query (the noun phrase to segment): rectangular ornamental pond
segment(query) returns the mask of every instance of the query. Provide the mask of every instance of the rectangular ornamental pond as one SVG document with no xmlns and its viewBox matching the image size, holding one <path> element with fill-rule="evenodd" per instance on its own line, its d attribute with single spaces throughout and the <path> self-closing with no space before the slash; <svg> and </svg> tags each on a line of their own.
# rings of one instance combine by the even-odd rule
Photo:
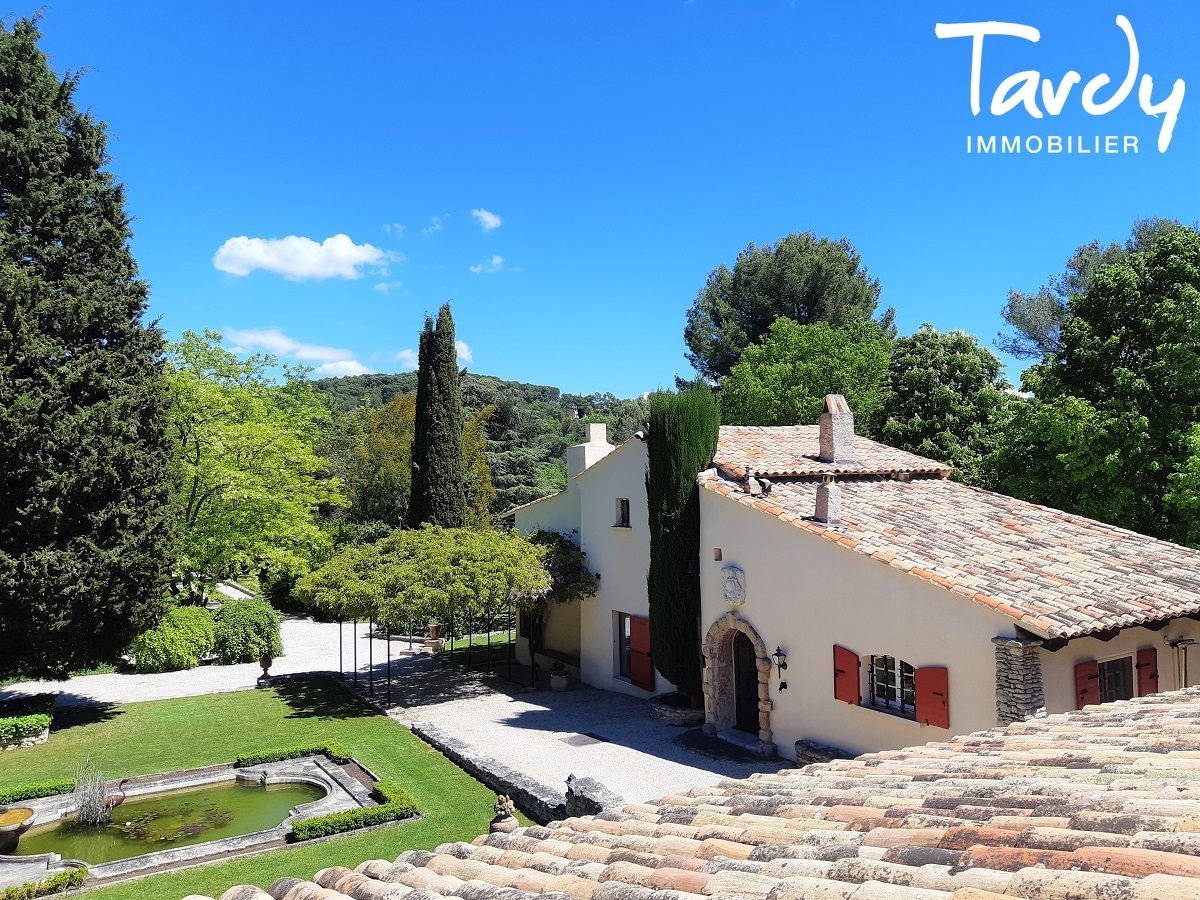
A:
<svg viewBox="0 0 1200 900">
<path fill-rule="evenodd" d="M 320 799 L 327 793 L 316 785 L 294 782 L 256 784 L 229 781 L 221 783 L 129 799 L 112 810 L 112 823 L 106 826 L 79 826 L 70 818 L 34 827 L 20 837 L 15 854 L 22 856 L 55 853 L 66 859 L 81 860 L 94 865 L 142 855 L 271 829 L 284 821 L 294 807 Z"/>
</svg>

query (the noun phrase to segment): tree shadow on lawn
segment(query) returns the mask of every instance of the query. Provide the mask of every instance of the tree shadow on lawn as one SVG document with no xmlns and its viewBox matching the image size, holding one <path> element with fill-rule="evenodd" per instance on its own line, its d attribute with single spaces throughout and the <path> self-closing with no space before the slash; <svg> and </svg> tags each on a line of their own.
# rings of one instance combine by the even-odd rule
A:
<svg viewBox="0 0 1200 900">
<path fill-rule="evenodd" d="M 292 680 L 274 685 L 275 693 L 292 709 L 287 718 L 347 719 L 375 716 L 380 714 L 352 696 L 333 680 L 326 678 L 309 678 Z"/>
<path fill-rule="evenodd" d="M 92 698 L 67 692 L 59 693 L 51 725 L 51 733 L 61 732 L 74 727 L 90 725 L 108 721 L 124 713 L 115 703 L 96 700 Z"/>
</svg>

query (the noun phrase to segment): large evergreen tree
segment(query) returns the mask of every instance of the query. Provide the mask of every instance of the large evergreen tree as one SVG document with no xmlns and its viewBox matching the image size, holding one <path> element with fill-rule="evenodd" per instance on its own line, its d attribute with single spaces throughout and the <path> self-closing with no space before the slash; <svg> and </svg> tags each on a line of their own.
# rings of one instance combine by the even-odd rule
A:
<svg viewBox="0 0 1200 900">
<path fill-rule="evenodd" d="M 701 386 L 677 393 L 657 393 L 651 397 L 648 433 L 647 497 L 649 510 L 650 560 L 648 587 L 651 647 L 655 667 L 697 706 L 702 702 L 702 666 L 699 630 L 700 602 L 699 563 L 700 517 L 696 476 L 711 464 L 717 446 L 720 416 L 715 400 L 707 387 Z"/>
<path fill-rule="evenodd" d="M 427 318 L 419 346 L 419 369 L 413 449 L 411 498 L 407 518 L 408 527 L 413 528 L 428 523 L 445 528 L 461 528 L 467 524 L 467 507 L 462 449 L 464 418 L 461 396 L 454 325 L 449 304 L 444 304 L 439 311 L 436 326 L 431 318 Z"/>
<path fill-rule="evenodd" d="M 127 245 L 131 235 L 122 188 L 103 167 L 107 163 L 105 126 L 73 105 L 78 76 L 56 77 L 40 48 L 37 20 L 23 19 L 0 32 L 0 442 L 4 456 L 0 480 L 0 671 L 42 675 L 114 660 L 140 631 L 156 622 L 165 596 L 169 451 L 165 435 L 166 394 L 161 379 L 163 335 L 143 322 L 148 294 Z"/>
</svg>

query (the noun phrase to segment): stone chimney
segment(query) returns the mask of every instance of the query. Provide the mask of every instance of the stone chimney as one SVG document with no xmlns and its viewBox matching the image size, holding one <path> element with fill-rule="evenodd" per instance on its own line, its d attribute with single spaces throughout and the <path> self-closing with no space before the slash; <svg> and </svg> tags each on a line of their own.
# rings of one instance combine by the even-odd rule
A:
<svg viewBox="0 0 1200 900">
<path fill-rule="evenodd" d="M 831 525 L 841 525 L 840 510 L 842 494 L 841 487 L 831 477 L 827 477 L 817 488 L 814 519 L 819 522 Z"/>
<path fill-rule="evenodd" d="M 819 460 L 828 463 L 855 463 L 854 436 L 854 416 L 843 395 L 832 394 L 825 397 L 824 408 L 819 420 Z"/>
</svg>

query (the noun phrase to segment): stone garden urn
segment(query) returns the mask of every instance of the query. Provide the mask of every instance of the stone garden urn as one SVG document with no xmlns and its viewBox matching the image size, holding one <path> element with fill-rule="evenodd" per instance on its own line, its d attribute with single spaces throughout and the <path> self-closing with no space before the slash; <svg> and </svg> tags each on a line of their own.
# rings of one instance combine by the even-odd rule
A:
<svg viewBox="0 0 1200 900">
<path fill-rule="evenodd" d="M 257 681 L 260 686 L 269 685 L 271 680 L 269 670 L 273 662 L 273 656 L 270 654 L 265 654 L 257 661 L 262 669 L 262 674 Z"/>
<path fill-rule="evenodd" d="M 510 833 L 519 827 L 519 822 L 513 814 L 515 807 L 512 801 L 507 795 L 499 794 L 494 805 L 495 815 L 489 826 L 489 833 Z"/>
<path fill-rule="evenodd" d="M 8 808 L 0 807 L 0 854 L 9 854 L 16 848 L 20 837 L 31 825 L 35 817 L 34 809 L 15 807 Z"/>
</svg>

